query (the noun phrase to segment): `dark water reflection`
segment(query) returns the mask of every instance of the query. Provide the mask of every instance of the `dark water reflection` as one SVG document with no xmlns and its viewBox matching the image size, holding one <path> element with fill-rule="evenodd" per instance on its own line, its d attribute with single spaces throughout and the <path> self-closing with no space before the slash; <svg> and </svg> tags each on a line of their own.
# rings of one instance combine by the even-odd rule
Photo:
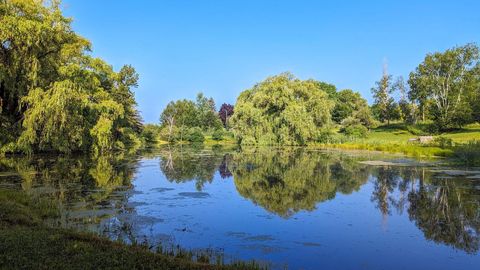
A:
<svg viewBox="0 0 480 270">
<path fill-rule="evenodd" d="M 166 147 L 140 156 L 75 157 L 8 158 L 0 160 L 0 185 L 54 198 L 63 210 L 61 219 L 51 221 L 54 225 L 92 231 L 129 242 L 147 242 L 152 245 L 179 245 L 192 249 L 214 249 L 234 258 L 258 259 L 270 262 L 273 268 L 281 268 L 288 264 L 289 269 L 406 269 L 478 269 L 480 265 L 479 243 L 480 237 L 480 171 L 455 169 L 436 166 L 420 166 L 416 163 L 403 160 L 392 160 L 397 165 L 373 166 L 363 164 L 361 160 L 392 159 L 391 157 L 300 149 L 280 149 L 268 148 L 236 150 L 232 149 L 192 147 Z"/>
</svg>

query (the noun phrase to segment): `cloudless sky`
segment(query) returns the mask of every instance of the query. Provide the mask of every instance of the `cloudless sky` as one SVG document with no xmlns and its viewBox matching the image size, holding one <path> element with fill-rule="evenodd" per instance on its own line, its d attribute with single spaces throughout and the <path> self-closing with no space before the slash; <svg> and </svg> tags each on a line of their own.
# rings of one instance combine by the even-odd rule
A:
<svg viewBox="0 0 480 270">
<path fill-rule="evenodd" d="M 134 91 L 145 122 L 150 123 L 158 122 L 160 113 L 169 101 L 183 98 L 194 99 L 199 90 L 214 98 L 218 107 L 224 102 L 234 104 L 239 93 L 268 77 L 288 70 L 301 79 L 311 78 L 335 84 L 339 89 L 349 88 L 359 92 L 371 102 L 370 89 L 381 76 L 383 63 L 387 60 L 389 72 L 395 76 L 401 75 L 405 77 L 422 61 L 426 53 L 439 51 L 471 42 L 480 43 L 480 1 L 399 0 L 395 1 L 341 1 L 223 0 L 158 0 L 63 0 L 64 13 L 74 19 L 73 27 L 81 35 L 89 39 L 93 45 L 93 55 L 103 58 L 118 70 L 123 64 L 132 64 L 140 75 L 139 87 Z"/>
</svg>

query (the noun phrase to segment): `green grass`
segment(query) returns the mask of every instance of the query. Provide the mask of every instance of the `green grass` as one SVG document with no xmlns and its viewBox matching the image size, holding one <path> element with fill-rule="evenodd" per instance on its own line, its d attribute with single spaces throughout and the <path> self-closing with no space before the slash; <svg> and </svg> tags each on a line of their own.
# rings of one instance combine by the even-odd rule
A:
<svg viewBox="0 0 480 270">
<path fill-rule="evenodd" d="M 455 148 L 442 148 L 428 144 L 424 145 L 416 142 L 409 142 L 409 139 L 418 138 L 419 134 L 429 135 L 425 129 L 425 125 L 409 126 L 402 124 L 394 124 L 386 126 L 381 126 L 370 131 L 367 138 L 359 139 L 352 139 L 346 142 L 342 143 L 323 144 L 322 147 L 336 148 L 352 150 L 361 150 L 378 151 L 404 154 L 409 156 L 422 157 L 447 157 L 454 156 Z M 436 135 L 434 137 L 440 136 L 451 139 L 455 145 L 460 146 L 474 140 L 480 140 L 480 124 L 472 124 L 460 130 Z"/>
<path fill-rule="evenodd" d="M 225 145 L 233 145 L 237 144 L 237 142 L 233 137 L 229 137 L 225 136 L 222 140 L 214 140 L 213 141 L 212 136 L 208 135 L 204 137 L 206 138 L 205 139 L 204 144 L 209 145 L 218 145 L 216 144 Z"/>
<path fill-rule="evenodd" d="M 480 140 L 480 124 L 473 124 L 468 126 L 461 130 L 455 131 L 450 132 L 445 134 L 440 134 L 445 137 L 450 138 L 456 143 L 462 143 L 462 144 L 475 140 Z"/>
<path fill-rule="evenodd" d="M 22 192 L 0 189 L 0 269 L 7 269 L 261 269 L 255 262 L 235 262 L 229 265 L 209 264 L 209 258 L 200 256 L 195 259 L 192 253 L 179 250 L 175 252 L 163 249 L 156 253 L 149 250 L 146 245 L 128 245 L 91 234 L 64 229 L 50 227 L 44 224 L 44 220 L 58 215 L 55 202 L 40 198 L 33 197 Z"/>
</svg>

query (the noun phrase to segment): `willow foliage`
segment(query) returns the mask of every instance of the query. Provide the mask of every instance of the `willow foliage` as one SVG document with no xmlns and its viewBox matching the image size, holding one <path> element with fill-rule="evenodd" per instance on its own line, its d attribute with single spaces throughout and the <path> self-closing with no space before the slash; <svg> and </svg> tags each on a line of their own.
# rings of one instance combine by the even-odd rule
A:
<svg viewBox="0 0 480 270">
<path fill-rule="evenodd" d="M 88 41 L 75 33 L 71 27 L 71 19 L 62 16 L 60 1 L 10 0 L 0 1 L 0 120 L 2 120 L 0 146 L 4 152 L 13 151 L 29 152 L 50 151 L 62 152 L 85 151 L 103 152 L 130 147 L 140 143 L 138 136 L 142 127 L 141 119 L 137 110 L 132 88 L 137 86 L 138 76 L 132 66 L 125 66 L 118 72 L 102 60 L 89 55 L 91 45 Z"/>
<path fill-rule="evenodd" d="M 331 111 L 335 103 L 329 99 L 327 94 L 318 82 L 311 80 L 302 81 L 287 72 L 277 76 L 271 77 L 249 89 L 241 93 L 235 106 L 236 111 L 232 118 L 233 129 L 238 140 L 241 144 L 278 145 L 303 145 L 316 139 L 320 129 L 331 122 Z"/>
</svg>

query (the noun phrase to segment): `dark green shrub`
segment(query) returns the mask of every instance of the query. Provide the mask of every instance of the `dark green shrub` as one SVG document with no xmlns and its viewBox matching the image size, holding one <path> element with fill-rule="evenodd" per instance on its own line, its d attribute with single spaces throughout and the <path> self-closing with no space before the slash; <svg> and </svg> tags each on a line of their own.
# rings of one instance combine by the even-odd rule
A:
<svg viewBox="0 0 480 270">
<path fill-rule="evenodd" d="M 433 140 L 433 146 L 437 146 L 441 148 L 451 148 L 453 145 L 453 140 L 450 138 L 448 138 L 441 136 L 437 137 Z"/>
<path fill-rule="evenodd" d="M 215 130 L 212 134 L 212 139 L 218 141 L 223 140 L 224 133 L 223 130 L 219 129 Z"/>
<path fill-rule="evenodd" d="M 368 132 L 368 128 L 361 124 L 360 120 L 352 117 L 348 117 L 342 121 L 342 128 L 339 130 L 347 136 L 353 137 L 364 138 L 366 137 Z"/>
<path fill-rule="evenodd" d="M 466 144 L 461 145 L 454 148 L 454 157 L 455 157 L 464 164 L 469 165 L 480 165 L 480 141 L 474 140 L 475 141 L 470 141 Z"/>
<path fill-rule="evenodd" d="M 334 131 L 334 130 L 329 129 L 325 129 L 321 131 L 317 137 L 317 140 L 316 140 L 318 143 L 329 144 L 343 143 L 349 140 L 343 134 L 339 134 Z"/>
<path fill-rule="evenodd" d="M 199 127 L 195 127 L 189 129 L 187 134 L 185 138 L 188 141 L 194 143 L 200 143 L 204 142 L 205 138 L 202 131 Z"/>
<path fill-rule="evenodd" d="M 318 136 L 316 141 L 320 143 L 332 143 L 333 139 L 334 138 L 336 134 L 333 130 L 329 129 L 323 129 L 325 130 L 321 130 Z"/>
<path fill-rule="evenodd" d="M 152 145 L 156 143 L 157 143 L 157 139 L 160 133 L 160 127 L 156 125 L 150 124 L 146 124 L 148 125 L 145 125 L 142 131 L 141 135 L 144 141 L 147 145 Z"/>
<path fill-rule="evenodd" d="M 368 129 L 364 126 L 360 124 L 356 124 L 358 125 L 353 125 L 346 127 L 343 129 L 343 133 L 348 136 L 360 138 L 363 138 L 367 137 Z"/>
</svg>

